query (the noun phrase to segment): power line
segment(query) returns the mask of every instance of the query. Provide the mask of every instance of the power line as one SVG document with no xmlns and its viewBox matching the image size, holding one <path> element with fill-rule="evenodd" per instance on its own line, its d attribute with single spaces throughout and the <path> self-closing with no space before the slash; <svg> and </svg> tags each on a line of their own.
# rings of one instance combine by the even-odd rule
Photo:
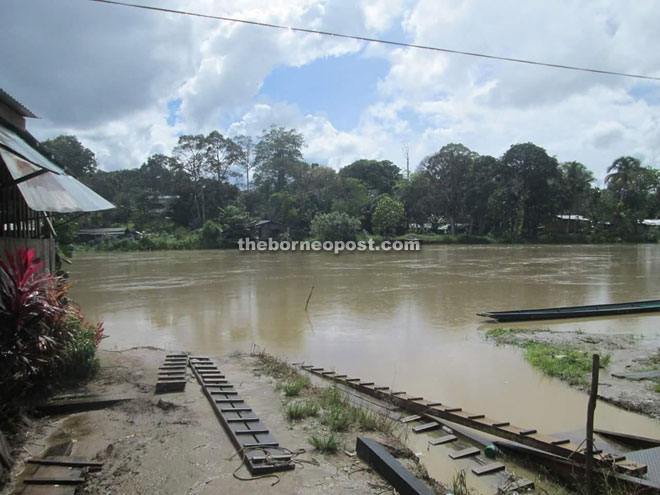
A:
<svg viewBox="0 0 660 495">
<path fill-rule="evenodd" d="M 400 42 L 318 30 L 280 25 L 268 23 L 186 11 L 136 4 L 114 0 L 88 0 L 93 2 L 141 9 L 224 21 L 290 31 L 334 37 L 410 48 L 482 58 L 554 68 L 602 74 L 641 79 L 660 81 L 660 77 L 642 75 L 582 67 L 520 59 L 437 47 Z"/>
</svg>

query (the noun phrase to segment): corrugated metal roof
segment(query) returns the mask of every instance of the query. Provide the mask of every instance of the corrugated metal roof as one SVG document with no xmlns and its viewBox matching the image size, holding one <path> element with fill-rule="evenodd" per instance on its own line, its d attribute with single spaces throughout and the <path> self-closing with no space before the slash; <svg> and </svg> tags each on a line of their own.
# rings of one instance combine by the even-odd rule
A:
<svg viewBox="0 0 660 495">
<path fill-rule="evenodd" d="M 16 133 L 4 127 L 0 126 L 0 144 L 3 145 L 11 150 L 16 154 L 21 156 L 30 162 L 57 174 L 65 174 L 64 170 L 53 163 L 46 157 L 36 150 L 21 137 Z"/>
<path fill-rule="evenodd" d="M 67 175 L 60 169 L 51 163 L 50 165 L 60 172 L 48 168 L 49 172 L 36 176 L 17 185 L 28 206 L 33 210 L 64 213 L 73 212 L 97 211 L 114 208 L 114 205 L 72 177 Z M 0 148 L 0 155 L 15 181 L 39 170 L 42 165 L 38 166 L 5 149 Z M 0 131 L 7 130 L 0 127 Z M 46 158 L 37 153 L 41 158 Z"/>
<path fill-rule="evenodd" d="M 7 93 L 7 92 L 0 88 L 0 100 L 19 114 L 24 117 L 33 118 L 39 118 L 17 100 Z"/>
</svg>

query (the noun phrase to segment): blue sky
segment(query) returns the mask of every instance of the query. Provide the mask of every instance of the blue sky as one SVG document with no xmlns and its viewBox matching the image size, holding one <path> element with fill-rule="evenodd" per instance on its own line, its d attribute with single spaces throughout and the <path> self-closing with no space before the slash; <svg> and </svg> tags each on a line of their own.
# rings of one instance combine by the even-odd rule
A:
<svg viewBox="0 0 660 495">
<path fill-rule="evenodd" d="M 277 67 L 265 79 L 259 94 L 267 97 L 268 101 L 295 103 L 303 113 L 319 114 L 329 119 L 338 130 L 350 131 L 358 126 L 364 108 L 377 101 L 377 85 L 379 80 L 385 77 L 389 69 L 389 64 L 383 59 L 369 58 L 360 53 L 336 57 L 327 57 L 319 59 L 301 67 Z"/>
</svg>

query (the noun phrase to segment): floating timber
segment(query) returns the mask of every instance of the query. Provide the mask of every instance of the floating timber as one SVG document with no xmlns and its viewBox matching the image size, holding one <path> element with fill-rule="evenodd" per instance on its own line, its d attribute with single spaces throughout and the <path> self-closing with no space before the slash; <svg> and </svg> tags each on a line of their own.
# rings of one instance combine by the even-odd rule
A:
<svg viewBox="0 0 660 495">
<path fill-rule="evenodd" d="M 610 439 L 621 444 L 629 446 L 636 449 L 646 449 L 656 447 L 660 447 L 660 440 L 652 438 L 638 436 L 605 430 L 599 429 L 594 429 L 594 432 L 608 439 Z"/>
<path fill-rule="evenodd" d="M 194 356 L 189 358 L 189 364 L 204 393 L 211 405 L 214 412 L 251 473 L 258 474 L 294 469 L 291 452 L 287 449 L 281 447 L 269 431 L 216 366 L 208 357 Z"/>
<path fill-rule="evenodd" d="M 185 389 L 186 381 L 186 370 L 188 363 L 188 355 L 183 353 L 171 354 L 166 355 L 163 365 L 158 370 L 158 375 L 155 392 L 157 393 L 180 392 Z"/>
<path fill-rule="evenodd" d="M 546 468 L 551 468 L 555 474 L 561 477 L 570 485 L 583 480 L 585 465 L 581 463 L 522 445 L 511 442 L 498 440 L 493 443 L 506 454 L 523 456 L 527 460 L 533 460 Z M 643 478 L 615 472 L 605 467 L 597 470 L 600 476 L 606 478 L 624 489 L 631 488 L 635 494 L 651 494 L 656 495 L 660 494 L 660 479 L 654 480 L 653 471 L 649 470 L 648 474 Z M 645 451 L 628 452 L 631 459 L 640 452 L 645 453 Z M 658 465 L 658 472 L 660 472 L 660 458 L 656 457 L 655 461 Z"/>
<path fill-rule="evenodd" d="M 496 311 L 477 313 L 478 316 L 488 317 L 501 322 L 540 320 L 570 318 L 594 317 L 619 315 L 660 311 L 660 300 L 651 300 L 647 301 L 641 301 L 610 304 L 579 306 L 518 310 Z"/>
<path fill-rule="evenodd" d="M 490 418 L 483 414 L 477 414 L 463 410 L 462 408 L 431 401 L 402 392 L 389 393 L 373 385 L 369 382 L 363 382 L 358 378 L 341 378 L 337 376 L 323 374 L 322 369 L 308 365 L 304 365 L 300 368 L 312 373 L 381 400 L 389 402 L 397 406 L 422 416 L 431 421 L 440 421 L 445 420 L 455 423 L 502 438 L 510 440 L 564 458 L 570 458 L 578 462 L 584 462 L 586 449 L 574 444 L 567 439 L 555 437 L 538 433 L 536 429 L 524 428 L 512 425 L 508 422 Z M 594 454 L 595 464 L 599 466 L 610 467 L 619 472 L 635 476 L 644 475 L 647 471 L 647 465 L 627 460 L 622 456 L 617 457 L 606 453 L 599 452 Z"/>
<path fill-rule="evenodd" d="M 397 492 L 402 495 L 432 495 L 434 492 L 417 478 L 409 471 L 397 460 L 383 448 L 383 446 L 374 440 L 358 436 L 356 444 L 356 451 L 359 457 L 365 462 L 373 467 L 384 479 L 388 481 Z"/>
<path fill-rule="evenodd" d="M 469 447 L 462 450 L 451 452 L 449 453 L 449 457 L 455 460 L 474 456 L 480 453 L 479 449 L 475 447 Z"/>
<path fill-rule="evenodd" d="M 505 469 L 505 465 L 501 463 L 497 462 L 493 462 L 482 466 L 474 467 L 471 470 L 475 475 L 480 476 L 491 474 L 501 471 Z"/>
<path fill-rule="evenodd" d="M 429 444 L 434 445 L 442 445 L 456 441 L 458 438 L 454 435 L 446 435 L 441 437 L 433 439 L 429 441 Z"/>
</svg>

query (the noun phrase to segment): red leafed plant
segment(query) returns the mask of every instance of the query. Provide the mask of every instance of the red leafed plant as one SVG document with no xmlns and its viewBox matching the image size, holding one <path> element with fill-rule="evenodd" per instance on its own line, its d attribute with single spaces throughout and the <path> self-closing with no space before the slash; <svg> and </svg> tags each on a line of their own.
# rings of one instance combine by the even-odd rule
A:
<svg viewBox="0 0 660 495">
<path fill-rule="evenodd" d="M 5 250 L 5 260 L 0 262 L 0 371 L 0 393 L 4 394 L 27 388 L 32 380 L 52 373 L 65 348 L 73 335 L 66 323 L 67 313 L 67 301 L 65 295 L 69 285 L 66 279 L 52 275 L 47 271 L 42 270 L 44 263 L 35 257 L 34 250 L 21 247 L 13 253 Z"/>
</svg>

